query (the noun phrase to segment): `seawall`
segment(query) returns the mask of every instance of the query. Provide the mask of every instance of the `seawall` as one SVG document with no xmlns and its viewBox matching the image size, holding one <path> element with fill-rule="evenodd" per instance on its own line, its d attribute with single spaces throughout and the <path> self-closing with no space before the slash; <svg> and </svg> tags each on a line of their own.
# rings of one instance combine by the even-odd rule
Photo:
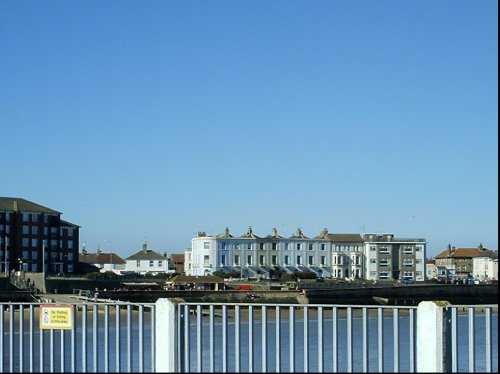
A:
<svg viewBox="0 0 500 374">
<path fill-rule="evenodd" d="M 359 304 L 374 305 L 378 304 L 395 305 L 418 305 L 421 301 L 436 300 L 446 300 L 453 304 L 459 305 L 478 304 L 498 304 L 498 287 L 495 285 L 410 285 L 412 286 L 392 287 L 381 287 L 350 289 L 309 289 L 304 290 L 309 303 L 314 304 Z"/>
</svg>

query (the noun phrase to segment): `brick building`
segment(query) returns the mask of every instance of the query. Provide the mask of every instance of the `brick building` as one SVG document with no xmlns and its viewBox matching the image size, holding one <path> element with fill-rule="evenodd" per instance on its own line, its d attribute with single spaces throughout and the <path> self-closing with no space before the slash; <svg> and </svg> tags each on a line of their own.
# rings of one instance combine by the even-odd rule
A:
<svg viewBox="0 0 500 374">
<path fill-rule="evenodd" d="M 73 273 L 78 265 L 79 226 L 61 219 L 62 213 L 30 201 L 20 198 L 0 197 L 0 271 L 5 274 L 14 271 L 23 270 L 29 272 L 42 272 L 44 267 L 47 273 Z"/>
</svg>

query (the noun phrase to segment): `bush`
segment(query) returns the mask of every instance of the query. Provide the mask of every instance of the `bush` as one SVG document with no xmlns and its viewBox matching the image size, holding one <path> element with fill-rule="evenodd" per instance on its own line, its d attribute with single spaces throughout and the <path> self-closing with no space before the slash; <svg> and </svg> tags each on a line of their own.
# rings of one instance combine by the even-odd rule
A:
<svg viewBox="0 0 500 374">
<path fill-rule="evenodd" d="M 316 277 L 317 277 L 315 273 L 310 271 L 305 271 L 301 272 L 295 272 L 296 279 L 316 279 Z"/>
<path fill-rule="evenodd" d="M 283 273 L 280 278 L 282 282 L 296 281 L 296 277 L 295 273 L 293 274 L 287 273 Z"/>
<path fill-rule="evenodd" d="M 277 267 L 274 268 L 269 271 L 269 275 L 270 279 L 274 280 L 278 280 L 282 279 L 282 277 L 284 273 Z"/>
</svg>

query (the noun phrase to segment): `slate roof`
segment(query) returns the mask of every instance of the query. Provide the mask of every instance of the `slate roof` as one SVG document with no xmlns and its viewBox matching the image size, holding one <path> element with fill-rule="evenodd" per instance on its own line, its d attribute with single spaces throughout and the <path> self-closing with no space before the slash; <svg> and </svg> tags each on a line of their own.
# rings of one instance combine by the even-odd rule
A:
<svg viewBox="0 0 500 374">
<path fill-rule="evenodd" d="M 273 228 L 271 234 L 266 236 L 265 238 L 268 239 L 282 239 L 283 237 L 279 235 L 276 228 Z"/>
<path fill-rule="evenodd" d="M 328 239 L 333 242 L 362 242 L 364 241 L 360 234 L 344 234 L 338 233 L 340 234 L 330 234 L 328 235 Z"/>
<path fill-rule="evenodd" d="M 41 205 L 21 198 L 4 197 L 0 197 L 0 211 L 17 211 L 22 212 L 43 213 L 58 214 L 62 214 L 62 213 Z"/>
<path fill-rule="evenodd" d="M 147 251 L 142 250 L 126 258 L 127 262 L 129 260 L 158 260 L 166 260 L 166 257 L 152 250 L 145 250 Z"/>
<path fill-rule="evenodd" d="M 80 226 L 64 220 L 60 220 L 61 226 L 71 227 L 76 228 L 80 228 Z"/>
<path fill-rule="evenodd" d="M 126 262 L 119 256 L 114 253 L 106 253 L 103 252 L 99 253 L 85 253 L 87 254 L 80 253 L 79 257 L 79 261 L 84 263 L 91 264 L 102 264 L 100 265 L 109 264 L 125 264 Z"/>
<path fill-rule="evenodd" d="M 324 239 L 322 240 L 327 240 L 329 239 L 328 236 L 329 235 L 328 230 L 327 228 L 324 228 L 318 236 L 314 237 L 314 239 L 320 239 L 318 240 Z"/>
<path fill-rule="evenodd" d="M 290 237 L 290 238 L 294 239 L 296 238 L 305 239 L 309 239 L 309 237 L 305 236 L 300 228 L 298 228 L 295 233 L 295 234 Z"/>
<path fill-rule="evenodd" d="M 232 236 L 229 232 L 229 228 L 227 226 L 224 232 L 217 235 L 216 238 L 233 238 L 233 234 Z"/>
<path fill-rule="evenodd" d="M 261 238 L 252 233 L 254 232 L 253 231 L 252 228 L 249 228 L 247 231 L 247 233 L 239 237 L 242 238 L 248 238 L 255 239 L 259 239 Z"/>
</svg>

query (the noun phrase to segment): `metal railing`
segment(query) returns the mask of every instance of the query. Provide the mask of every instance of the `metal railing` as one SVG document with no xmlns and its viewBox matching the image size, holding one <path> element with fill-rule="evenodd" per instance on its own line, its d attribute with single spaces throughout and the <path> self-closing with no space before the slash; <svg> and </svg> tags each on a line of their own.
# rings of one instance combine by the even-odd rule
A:
<svg viewBox="0 0 500 374">
<path fill-rule="evenodd" d="M 221 304 L 180 303 L 176 307 L 178 325 L 176 330 L 178 346 L 176 371 L 194 372 L 326 372 L 415 371 L 416 354 L 415 345 L 415 325 L 416 307 L 394 307 L 329 305 Z"/>
<path fill-rule="evenodd" d="M 197 303 L 171 303 L 164 300 L 168 305 L 157 304 L 158 315 L 173 316 L 166 319 L 176 321 L 168 326 L 157 327 L 157 337 L 163 336 L 160 331 L 169 331 L 170 335 L 162 345 L 166 354 L 158 353 L 156 366 L 159 371 L 202 372 L 389 372 L 496 372 L 498 368 L 498 305 L 474 306 L 452 306 L 445 302 L 422 302 L 418 307 L 322 305 L 301 305 Z"/>
<path fill-rule="evenodd" d="M 144 304 L 140 305 L 128 303 L 98 304 L 94 303 L 80 304 L 68 304 L 73 310 L 74 322 L 72 330 L 45 330 L 40 328 L 40 303 L 9 303 L 0 305 L 0 372 L 154 372 L 155 352 L 155 309 L 154 304 Z"/>
<path fill-rule="evenodd" d="M 447 308 L 450 325 L 449 349 L 451 355 L 450 364 L 452 372 L 457 372 L 461 369 L 470 372 L 498 372 L 498 308 L 488 305 L 484 306 L 454 305 Z M 496 311 L 496 318 L 494 318 L 494 311 Z M 495 332 L 495 339 L 493 339 L 493 332 Z"/>
<path fill-rule="evenodd" d="M 72 304 L 0 303 L 0 372 L 269 372 L 436 372 L 498 372 L 498 305 L 462 306 L 436 302 L 423 302 L 417 307 L 410 306 L 316 305 L 245 303 L 193 303 L 180 300 L 160 299 L 154 304 L 119 303 L 121 302 Z M 65 305 L 72 308 L 74 317 L 73 329 L 67 330 L 40 329 L 41 307 L 45 305 Z"/>
</svg>

